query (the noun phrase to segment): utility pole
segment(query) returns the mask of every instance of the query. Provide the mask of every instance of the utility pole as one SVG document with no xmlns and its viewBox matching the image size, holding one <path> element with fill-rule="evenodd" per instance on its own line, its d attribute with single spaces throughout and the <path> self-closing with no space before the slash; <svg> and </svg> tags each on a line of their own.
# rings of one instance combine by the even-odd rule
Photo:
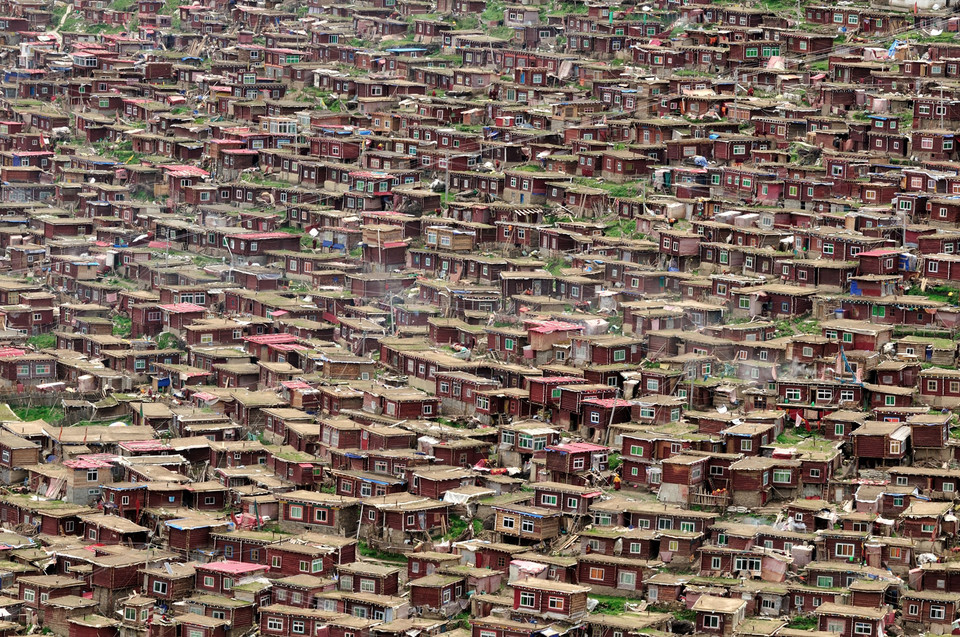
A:
<svg viewBox="0 0 960 637">
<path fill-rule="evenodd" d="M 944 102 L 944 89 L 941 83 L 940 92 L 940 99 L 941 101 L 938 107 L 940 111 L 940 129 L 943 130 L 944 126 L 944 119 L 946 108 Z"/>
</svg>

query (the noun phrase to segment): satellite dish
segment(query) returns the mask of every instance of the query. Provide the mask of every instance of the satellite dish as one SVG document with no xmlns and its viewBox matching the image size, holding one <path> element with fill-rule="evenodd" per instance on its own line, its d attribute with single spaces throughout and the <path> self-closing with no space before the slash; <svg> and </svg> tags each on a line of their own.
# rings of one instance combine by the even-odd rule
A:
<svg viewBox="0 0 960 637">
<path fill-rule="evenodd" d="M 939 36 L 943 33 L 943 29 L 931 29 L 930 34 L 933 37 Z"/>
</svg>

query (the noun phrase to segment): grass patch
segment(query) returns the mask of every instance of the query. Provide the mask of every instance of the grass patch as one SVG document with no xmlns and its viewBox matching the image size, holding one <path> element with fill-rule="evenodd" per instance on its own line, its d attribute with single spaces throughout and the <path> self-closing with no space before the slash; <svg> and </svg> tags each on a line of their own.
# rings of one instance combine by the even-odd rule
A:
<svg viewBox="0 0 960 637">
<path fill-rule="evenodd" d="M 620 219 L 613 225 L 604 230 L 604 234 L 607 236 L 616 238 L 631 237 L 636 231 L 636 220 L 630 220 Z"/>
<path fill-rule="evenodd" d="M 180 342 L 172 333 L 164 332 L 157 337 L 157 345 L 158 349 L 182 349 Z"/>
<path fill-rule="evenodd" d="M 787 445 L 796 444 L 810 438 L 810 433 L 805 429 L 801 428 L 785 429 L 784 432 L 777 436 L 776 441 L 777 443 Z"/>
<path fill-rule="evenodd" d="M 19 407 L 11 409 L 20 419 L 24 421 L 43 420 L 51 424 L 56 423 L 64 419 L 65 413 L 62 407 L 56 406 L 38 406 L 34 407 Z"/>
<path fill-rule="evenodd" d="M 935 301 L 952 304 L 956 304 L 958 298 L 957 289 L 946 285 L 938 285 L 934 286 L 927 286 L 925 290 L 921 290 L 920 286 L 915 286 L 906 292 L 906 295 L 913 296 L 922 296 Z"/>
<path fill-rule="evenodd" d="M 615 615 L 619 615 L 625 612 L 625 608 L 626 598 L 591 594 L 590 597 L 597 600 L 598 604 L 593 611 L 600 614 Z"/>
<path fill-rule="evenodd" d="M 53 333 L 42 333 L 30 337 L 27 341 L 28 344 L 38 349 L 48 349 L 56 347 L 56 335 Z"/>
<path fill-rule="evenodd" d="M 803 615 L 801 616 L 795 616 L 791 618 L 788 624 L 788 628 L 802 630 L 816 630 L 818 626 L 818 620 L 816 617 Z"/>
<path fill-rule="evenodd" d="M 776 321 L 776 337 L 791 336 L 802 334 L 821 334 L 821 328 L 818 321 L 810 319 L 808 315 Z"/>
<path fill-rule="evenodd" d="M 611 471 L 615 471 L 622 463 L 621 453 L 616 452 L 612 452 L 608 457 L 608 469 Z"/>
<path fill-rule="evenodd" d="M 113 324 L 112 333 L 115 336 L 122 338 L 126 338 L 130 336 L 132 332 L 132 320 L 127 317 L 117 316 L 112 319 Z"/>
<path fill-rule="evenodd" d="M 458 539 L 466 530 L 469 522 L 458 515 L 451 515 L 449 518 L 449 525 L 447 533 L 442 537 L 445 539 L 449 539 L 453 540 Z"/>
<path fill-rule="evenodd" d="M 564 265 L 564 262 L 562 258 L 553 258 L 548 260 L 544 266 L 545 271 L 546 270 L 555 276 L 559 276 Z"/>
<path fill-rule="evenodd" d="M 383 561 L 402 563 L 405 564 L 407 561 L 407 557 L 401 554 L 382 551 L 371 547 L 365 541 L 360 541 L 358 544 L 358 551 L 361 556 L 367 557 Z"/>
</svg>

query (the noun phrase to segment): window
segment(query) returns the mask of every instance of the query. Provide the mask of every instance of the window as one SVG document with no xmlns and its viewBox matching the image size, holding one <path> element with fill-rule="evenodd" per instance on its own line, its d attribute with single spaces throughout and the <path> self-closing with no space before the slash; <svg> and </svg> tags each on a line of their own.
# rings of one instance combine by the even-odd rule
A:
<svg viewBox="0 0 960 637">
<path fill-rule="evenodd" d="M 791 482 L 791 472 L 788 470 L 773 470 L 773 483 L 779 483 L 786 484 Z"/>
<path fill-rule="evenodd" d="M 269 617 L 267 620 L 267 629 L 273 631 L 283 631 L 283 618 Z"/>
<path fill-rule="evenodd" d="M 842 543 L 838 543 L 835 547 L 835 556 L 843 558 L 849 558 L 854 556 L 855 550 L 855 546 L 852 544 Z"/>
<path fill-rule="evenodd" d="M 525 533 L 533 533 L 535 529 L 534 520 L 523 519 L 521 525 L 521 531 Z"/>
<path fill-rule="evenodd" d="M 861 635 L 872 635 L 872 627 L 869 623 L 861 622 L 855 622 L 854 627 L 854 634 Z"/>
<path fill-rule="evenodd" d="M 298 505 L 290 505 L 289 510 L 289 518 L 296 520 L 303 520 L 303 507 Z"/>
<path fill-rule="evenodd" d="M 501 526 L 506 529 L 515 529 L 515 518 L 508 516 L 504 516 L 501 522 Z"/>
<path fill-rule="evenodd" d="M 282 558 L 279 556 L 273 556 L 271 562 L 271 567 L 274 568 L 280 568 L 282 564 Z"/>
<path fill-rule="evenodd" d="M 530 608 L 536 607 L 536 597 L 534 593 L 528 592 L 521 592 L 520 597 L 520 606 Z"/>
<path fill-rule="evenodd" d="M 703 622 L 703 627 L 711 629 L 720 629 L 720 617 L 717 615 L 705 615 Z"/>
<path fill-rule="evenodd" d="M 930 619 L 935 620 L 943 620 L 945 617 L 945 607 L 938 605 L 932 605 L 930 609 Z"/>
<path fill-rule="evenodd" d="M 740 447 L 741 451 L 752 451 L 752 440 L 749 439 L 741 440 Z"/>
<path fill-rule="evenodd" d="M 167 582 L 155 580 L 153 583 L 152 592 L 158 594 L 163 595 L 167 595 Z"/>
<path fill-rule="evenodd" d="M 823 588 L 833 588 L 833 576 L 818 576 L 817 581 L 817 586 Z"/>
<path fill-rule="evenodd" d="M 592 580 L 603 580 L 605 572 L 603 568 L 590 567 L 589 572 L 589 578 Z"/>
<path fill-rule="evenodd" d="M 557 506 L 557 495 L 551 495 L 543 494 L 541 497 L 541 504 L 549 506 Z"/>
<path fill-rule="evenodd" d="M 549 609 L 556 610 L 562 610 L 564 607 L 564 601 L 562 597 L 550 596 L 548 599 L 548 605 Z"/>
<path fill-rule="evenodd" d="M 302 620 L 293 620 L 291 623 L 291 629 L 292 633 L 301 634 L 305 633 L 305 622 Z"/>
<path fill-rule="evenodd" d="M 23 597 L 25 602 L 31 602 L 35 601 L 35 591 L 32 589 L 26 588 L 28 589 L 24 589 Z"/>
</svg>

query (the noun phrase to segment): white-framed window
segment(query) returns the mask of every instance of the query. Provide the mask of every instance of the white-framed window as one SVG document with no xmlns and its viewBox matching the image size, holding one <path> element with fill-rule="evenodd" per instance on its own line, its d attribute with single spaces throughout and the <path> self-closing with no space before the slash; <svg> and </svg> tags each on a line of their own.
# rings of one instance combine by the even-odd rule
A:
<svg viewBox="0 0 960 637">
<path fill-rule="evenodd" d="M 835 556 L 843 558 L 849 558 L 854 556 L 855 552 L 855 545 L 847 543 L 837 543 L 835 546 Z"/>
</svg>

